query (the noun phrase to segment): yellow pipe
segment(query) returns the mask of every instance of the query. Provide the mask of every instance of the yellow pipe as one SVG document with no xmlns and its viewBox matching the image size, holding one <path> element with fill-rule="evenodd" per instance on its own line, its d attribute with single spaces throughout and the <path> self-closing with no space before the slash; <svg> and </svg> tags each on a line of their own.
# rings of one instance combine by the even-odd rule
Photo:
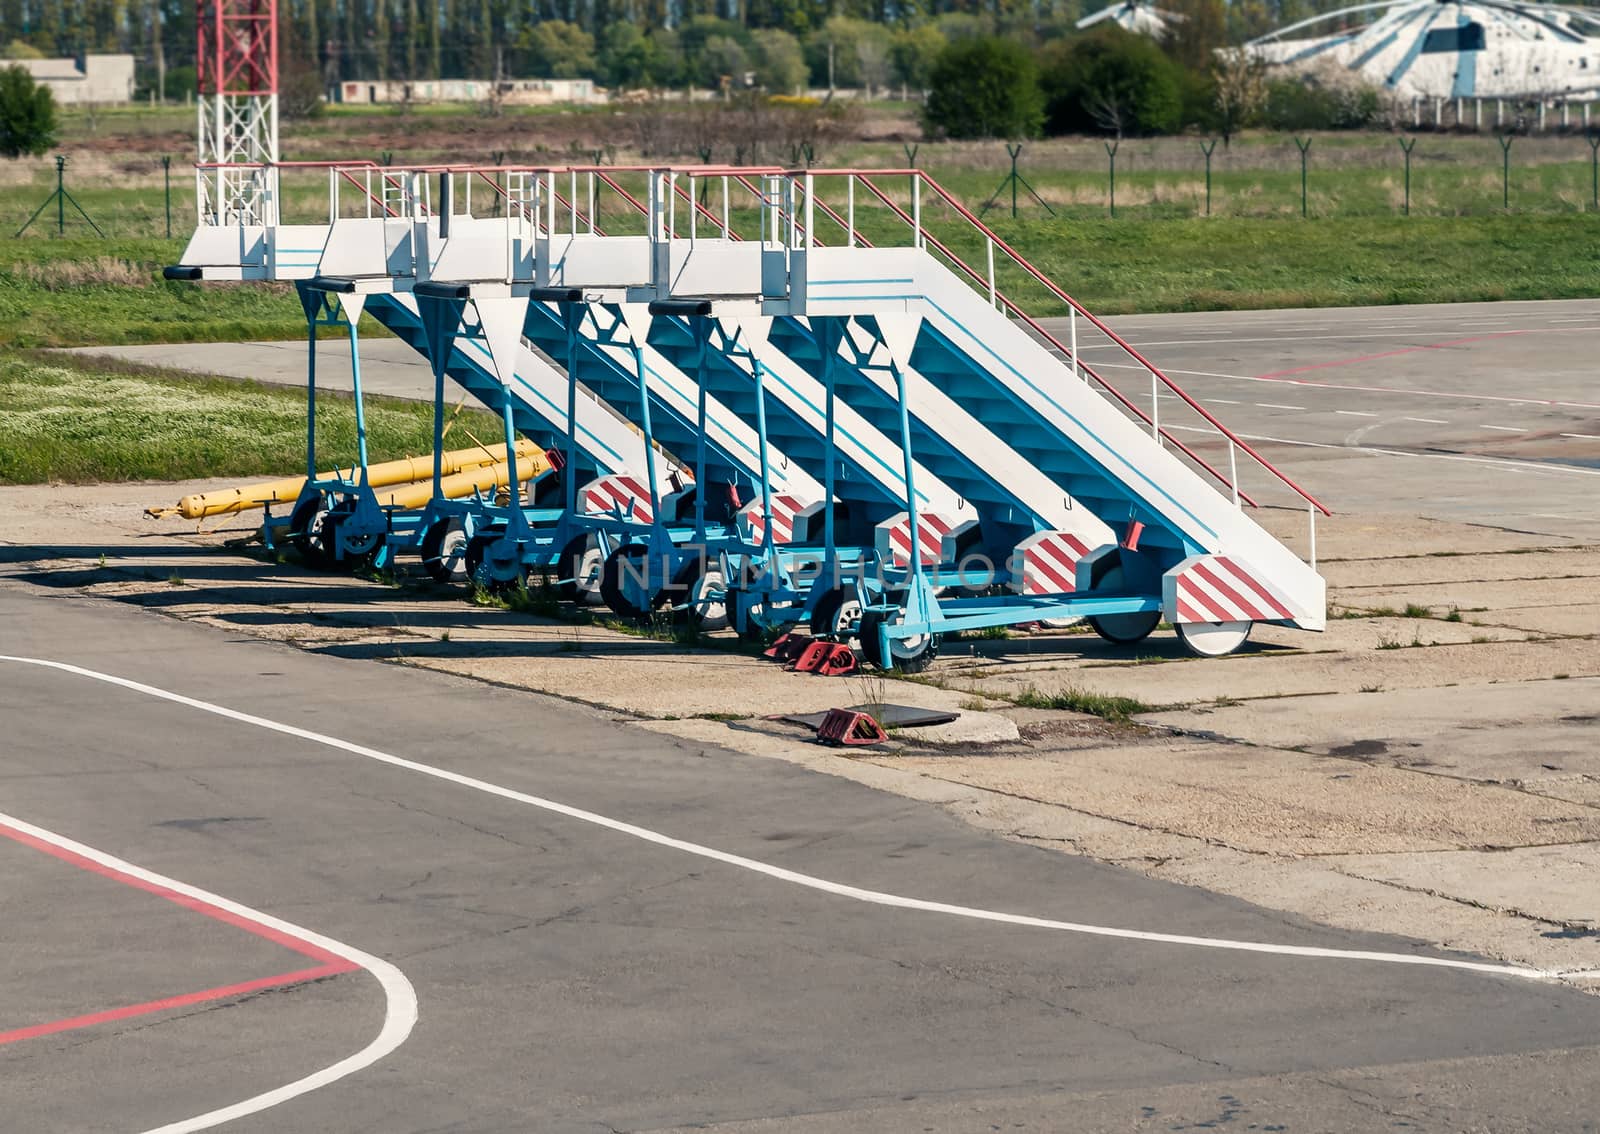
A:
<svg viewBox="0 0 1600 1134">
<path fill-rule="evenodd" d="M 460 472 L 441 479 L 441 489 L 445 498 L 455 499 L 469 495 L 476 491 L 491 491 L 508 487 L 510 482 L 510 465 L 503 462 Z M 431 474 L 428 480 L 396 487 L 391 491 L 377 493 L 380 506 L 407 509 L 421 509 L 433 496 Z M 529 459 L 533 468 L 519 461 L 518 472 L 526 478 L 538 475 L 550 466 L 540 454 Z"/>
<path fill-rule="evenodd" d="M 186 519 L 203 519 L 261 507 L 269 503 L 286 503 L 296 499 L 305 483 L 305 477 L 294 477 L 208 493 L 192 494 L 181 499 L 176 508 L 148 508 L 146 514 L 157 517 L 179 515 Z M 394 460 L 371 466 L 368 470 L 369 483 L 374 489 L 427 480 L 431 483 L 433 461 L 430 457 Z M 493 446 L 477 446 L 443 453 L 443 474 L 449 476 L 505 460 L 504 444 Z M 550 467 L 539 447 L 528 439 L 518 439 L 515 450 L 520 470 L 523 464 L 531 462 L 529 476 L 538 475 Z M 331 478 L 335 473 L 321 473 L 321 478 Z"/>
</svg>

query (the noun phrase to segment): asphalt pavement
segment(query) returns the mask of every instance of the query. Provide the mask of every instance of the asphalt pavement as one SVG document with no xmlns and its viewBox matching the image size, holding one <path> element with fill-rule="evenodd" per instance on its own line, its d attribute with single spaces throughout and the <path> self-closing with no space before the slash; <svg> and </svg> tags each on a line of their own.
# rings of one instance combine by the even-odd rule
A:
<svg viewBox="0 0 1600 1134">
<path fill-rule="evenodd" d="M 271 1131 L 954 1130 L 1592 1130 L 1600 1107 L 1600 1001 L 1550 982 L 1395 961 L 1442 955 L 1408 940 L 1336 932 L 1226 898 L 989 836 L 934 808 L 794 766 L 649 735 L 579 706 L 430 672 L 311 654 L 17 581 L 0 586 L 0 654 L 68 663 L 198 701 L 186 704 L 82 674 L 0 659 L 0 809 L 14 826 L 0 845 L 0 1129 L 22 1131 L 142 1130 L 180 1122 L 316 1074 L 365 1048 L 397 1010 L 392 984 L 347 970 L 184 1005 L 182 994 L 303 972 L 317 955 L 248 919 L 272 916 L 398 967 L 417 998 L 416 1029 L 374 1064 L 234 1122 L 229 1129 Z M 882 894 L 1200 941 L 1118 937 L 885 904 Z M 231 920 L 89 856 L 89 849 L 241 905 Z M 1388 952 L 1387 961 L 1217 948 L 1218 941 Z M 76 859 L 55 843 L 18 841 L 17 822 L 84 844 Z"/>
<path fill-rule="evenodd" d="M 1595 343 L 1600 340 L 1600 301 L 1577 300 L 1124 316 L 1106 321 L 1212 414 L 1334 511 L 1426 516 L 1585 539 L 1600 538 L 1600 516 L 1591 505 L 1600 481 L 1600 390 L 1594 380 Z M 80 348 L 135 361 L 303 386 L 307 346 L 302 342 Z M 433 384 L 424 358 L 393 337 L 372 337 L 362 340 L 363 386 L 373 393 L 431 399 Z M 1148 372 L 1079 320 L 1079 351 L 1101 376 L 1147 410 L 1151 393 Z M 1202 417 L 1162 387 L 1160 422 L 1225 472 L 1228 452 Z M 1303 502 L 1241 455 L 1240 485 L 1266 504 L 1302 508 Z M 349 345 L 334 338 L 319 344 L 319 384 L 349 389 Z M 1067 319 L 1043 321 L 1063 343 L 1071 340 Z"/>
</svg>

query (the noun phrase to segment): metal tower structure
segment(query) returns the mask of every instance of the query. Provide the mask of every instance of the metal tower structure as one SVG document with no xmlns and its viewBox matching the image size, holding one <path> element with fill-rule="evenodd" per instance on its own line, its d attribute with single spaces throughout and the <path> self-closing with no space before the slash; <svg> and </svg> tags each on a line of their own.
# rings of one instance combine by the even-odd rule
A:
<svg viewBox="0 0 1600 1134">
<path fill-rule="evenodd" d="M 198 178 L 202 214 L 217 224 L 259 225 L 272 223 L 276 197 L 278 149 L 278 107 L 277 0 L 198 0 Z"/>
</svg>

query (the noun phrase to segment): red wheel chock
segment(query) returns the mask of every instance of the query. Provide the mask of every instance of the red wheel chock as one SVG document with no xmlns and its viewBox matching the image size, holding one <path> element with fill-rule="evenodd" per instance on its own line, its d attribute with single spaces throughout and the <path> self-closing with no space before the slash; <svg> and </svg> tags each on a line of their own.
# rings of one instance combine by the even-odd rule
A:
<svg viewBox="0 0 1600 1134">
<path fill-rule="evenodd" d="M 817 729 L 817 739 L 823 743 L 838 746 L 862 746 L 880 743 L 887 739 L 886 733 L 874 718 L 867 713 L 851 709 L 833 708 L 828 711 Z"/>
<path fill-rule="evenodd" d="M 771 646 L 763 652 L 764 656 L 780 662 L 789 662 L 799 657 L 815 640 L 812 636 L 793 632 L 785 632 L 775 639 Z"/>
<path fill-rule="evenodd" d="M 791 666 L 795 671 L 815 673 L 821 676 L 840 676 L 856 671 L 859 667 L 856 657 L 847 645 L 821 640 L 812 640 Z"/>
</svg>

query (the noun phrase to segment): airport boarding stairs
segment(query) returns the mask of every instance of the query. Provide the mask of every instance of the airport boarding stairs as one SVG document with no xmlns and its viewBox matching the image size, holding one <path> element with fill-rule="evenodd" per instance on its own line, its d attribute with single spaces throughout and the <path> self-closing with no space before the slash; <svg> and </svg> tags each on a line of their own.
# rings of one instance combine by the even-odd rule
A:
<svg viewBox="0 0 1600 1134">
<path fill-rule="evenodd" d="M 1321 506 L 1021 257 L 923 173 L 896 170 L 909 189 L 885 190 L 880 172 L 754 171 L 737 179 L 755 195 L 762 238 L 741 241 L 729 223 L 727 171 L 698 174 L 724 184 L 720 222 L 695 198 L 695 171 L 648 171 L 648 203 L 627 198 L 643 215 L 642 232 L 606 234 L 596 223 L 596 179 L 615 188 L 614 174 L 592 171 L 583 210 L 573 170 L 571 199 L 560 196 L 556 172 L 529 171 L 514 194 L 502 188 L 504 223 L 464 217 L 442 222 L 420 203 L 427 173 L 411 173 L 410 226 L 382 217 L 384 270 L 393 279 L 460 279 L 463 264 L 500 295 L 564 287 L 588 309 L 579 377 L 587 389 L 633 423 L 638 394 L 632 351 L 607 331 L 647 304 L 657 308 L 643 345 L 656 441 L 685 461 L 703 437 L 693 405 L 705 404 L 718 475 L 784 484 L 813 499 L 831 482 L 836 498 L 907 509 L 910 526 L 944 508 L 976 515 L 986 553 L 1011 550 L 1008 594 L 951 591 L 913 555 L 887 592 L 864 597 L 863 637 L 877 640 L 879 660 L 919 668 L 943 632 L 1081 614 L 1112 640 L 1137 641 L 1165 616 L 1197 653 L 1217 655 L 1238 647 L 1256 621 L 1322 629 L 1326 589 L 1315 569 L 1314 519 Z M 1237 467 L 1241 458 L 1313 521 L 1306 562 L 1245 514 Z M 997 287 L 996 260 L 1060 298 L 1074 319 L 1071 346 L 1052 338 Z M 1153 392 L 1147 412 L 1081 359 L 1076 336 L 1078 320 L 1146 372 Z M 566 358 L 567 330 L 558 306 L 531 298 L 522 331 L 535 360 Z M 930 224 L 923 198 L 987 254 L 986 269 L 973 269 Z M 692 319 L 704 317 L 716 328 L 720 346 L 702 367 Z M 1163 393 L 1193 414 L 1184 439 L 1161 421 Z M 761 357 L 766 385 L 765 437 L 759 437 L 751 358 Z M 1053 570 L 1029 576 L 1027 551 L 1054 540 Z M 866 193 L 876 246 L 856 223 L 859 197 Z M 900 247 L 884 239 L 885 220 L 906 224 Z M 831 431 L 818 412 L 829 388 L 836 396 Z M 557 232 L 555 199 L 570 212 L 570 230 Z M 447 218 L 451 208 L 450 172 L 438 175 Z M 466 374 L 468 388 L 492 396 L 483 374 Z M 471 371 L 479 363 L 465 356 L 453 370 Z"/>
</svg>

